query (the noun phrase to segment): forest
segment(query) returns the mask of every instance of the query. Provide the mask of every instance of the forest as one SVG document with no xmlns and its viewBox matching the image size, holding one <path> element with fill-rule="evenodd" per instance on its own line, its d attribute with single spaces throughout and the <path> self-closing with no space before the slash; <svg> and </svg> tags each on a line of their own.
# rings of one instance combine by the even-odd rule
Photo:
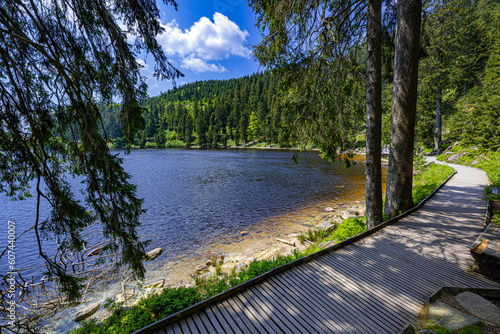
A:
<svg viewBox="0 0 500 334">
<path fill-rule="evenodd" d="M 436 140 L 438 149 L 442 150 L 451 142 L 460 141 L 486 149 L 498 150 L 500 141 L 494 139 L 500 132 L 499 84 L 500 72 L 500 6 L 496 1 L 483 0 L 478 2 L 468 1 L 452 1 L 437 5 L 429 2 L 422 19 L 415 147 L 420 151 L 436 150 Z M 293 146 L 307 147 L 322 146 L 318 139 L 303 131 L 293 136 L 292 131 L 300 128 L 298 120 L 301 110 L 296 103 L 290 103 L 291 89 L 281 82 L 278 76 L 268 71 L 237 79 L 200 81 L 178 87 L 143 102 L 145 126 L 135 137 L 134 145 L 138 147 L 184 147 L 194 145 L 213 147 L 237 146 L 257 142 L 263 145 L 288 147 Z M 394 55 L 394 13 L 388 10 L 384 14 L 384 24 L 382 40 L 382 143 L 386 147 L 390 142 L 392 87 L 392 66 Z M 362 43 L 357 50 L 356 59 L 358 76 L 354 76 L 350 88 L 355 101 L 348 106 L 350 130 L 343 138 L 345 148 L 364 147 L 364 120 L 363 108 L 365 97 L 361 92 L 366 64 L 365 47 Z M 103 118 L 104 130 L 115 146 L 122 147 L 126 144 L 120 129 L 119 106 L 104 109 Z M 441 135 L 445 141 L 443 145 Z"/>
</svg>

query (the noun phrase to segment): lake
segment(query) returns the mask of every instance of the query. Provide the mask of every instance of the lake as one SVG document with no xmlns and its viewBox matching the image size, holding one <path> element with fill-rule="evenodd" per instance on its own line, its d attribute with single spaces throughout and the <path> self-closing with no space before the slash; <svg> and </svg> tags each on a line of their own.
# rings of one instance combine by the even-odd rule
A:
<svg viewBox="0 0 500 334">
<path fill-rule="evenodd" d="M 346 169 L 341 162 L 331 163 L 319 157 L 317 152 L 300 152 L 297 164 L 292 159 L 294 152 L 279 150 L 244 149 L 211 150 L 191 149 L 132 150 L 128 156 L 122 151 L 116 151 L 124 160 L 124 169 L 133 176 L 131 181 L 138 186 L 137 193 L 140 198 L 144 198 L 144 208 L 148 210 L 141 217 L 139 232 L 144 238 L 152 240 L 147 250 L 159 247 L 163 248 L 163 254 L 146 266 L 157 277 L 170 276 L 170 282 L 185 276 L 187 270 L 194 268 L 200 256 L 208 251 L 216 251 L 237 259 L 245 258 L 273 242 L 273 238 L 307 230 L 309 224 L 314 222 L 325 207 L 364 201 L 365 164 L 359 163 Z M 31 226 L 35 219 L 36 202 L 34 198 L 23 201 L 12 202 L 0 197 L 0 232 L 3 236 L 1 243 L 3 249 L 6 244 L 7 220 L 15 222 L 18 233 Z M 30 231 L 16 241 L 18 267 L 29 264 L 42 263 L 38 256 L 35 235 Z M 42 218 L 48 217 L 50 211 L 46 202 L 42 209 Z M 45 242 L 46 247 L 54 249 L 55 245 L 53 239 Z M 6 260 L 1 259 L 0 270 L 7 271 Z M 245 236 L 240 236 L 242 231 L 246 231 Z"/>
</svg>

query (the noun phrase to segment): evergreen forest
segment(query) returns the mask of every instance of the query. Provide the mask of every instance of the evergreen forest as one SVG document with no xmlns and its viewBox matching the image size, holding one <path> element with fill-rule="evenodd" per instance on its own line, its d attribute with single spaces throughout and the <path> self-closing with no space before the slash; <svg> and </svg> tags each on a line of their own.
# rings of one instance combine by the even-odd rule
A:
<svg viewBox="0 0 500 334">
<path fill-rule="evenodd" d="M 421 31 L 418 95 L 415 148 L 420 151 L 442 150 L 452 141 L 458 141 L 483 148 L 496 150 L 500 148 L 500 141 L 494 139 L 500 132 L 500 5 L 496 1 L 482 0 L 477 2 L 469 1 L 453 1 L 440 3 L 428 2 L 424 7 Z M 135 136 L 134 147 L 188 147 L 194 145 L 205 147 L 219 147 L 249 145 L 291 147 L 321 147 L 322 138 L 317 138 L 304 131 L 293 134 L 300 127 L 299 116 L 304 113 L 297 101 L 304 92 L 285 84 L 271 70 L 236 79 L 200 81 L 178 87 L 144 101 L 144 129 Z M 366 63 L 365 47 L 361 44 L 355 55 L 358 76 L 354 75 L 352 80 L 346 88 L 354 101 L 347 106 L 341 103 L 342 108 L 349 108 L 349 131 L 344 135 L 342 148 L 364 147 L 364 94 L 359 92 L 363 89 Z M 394 56 L 394 13 L 388 6 L 383 16 L 382 57 L 382 142 L 385 147 L 390 143 L 392 87 L 392 64 Z M 126 146 L 121 130 L 119 106 L 104 109 L 103 120 L 105 132 L 116 148 Z"/>
</svg>

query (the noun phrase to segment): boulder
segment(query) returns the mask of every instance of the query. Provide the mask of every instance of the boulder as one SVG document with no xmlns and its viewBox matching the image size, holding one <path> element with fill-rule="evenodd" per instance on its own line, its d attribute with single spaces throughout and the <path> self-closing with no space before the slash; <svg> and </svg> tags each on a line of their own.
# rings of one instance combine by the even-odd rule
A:
<svg viewBox="0 0 500 334">
<path fill-rule="evenodd" d="M 452 307 L 442 302 L 438 302 L 430 305 L 429 310 L 429 318 L 437 324 L 449 330 L 458 330 L 466 326 L 471 325 L 477 324 L 481 321 L 474 317 L 467 315 Z"/>
<path fill-rule="evenodd" d="M 148 289 L 149 288 L 159 288 L 163 287 L 165 280 L 166 279 L 160 279 L 160 280 L 149 283 L 145 285 L 144 284 L 144 288 Z"/>
<path fill-rule="evenodd" d="M 207 264 L 214 266 L 222 265 L 224 261 L 224 255 L 219 254 L 214 252 L 210 252 L 208 255 L 208 259 Z"/>
<path fill-rule="evenodd" d="M 458 303 L 463 307 L 476 316 L 481 318 L 487 321 L 495 324 L 500 326 L 500 310 L 497 306 L 480 296 L 476 294 L 469 292 L 463 292 L 455 297 Z"/>
<path fill-rule="evenodd" d="M 89 305 L 80 310 L 75 316 L 75 321 L 80 321 L 92 315 L 100 309 L 101 303 L 97 302 Z"/>
<path fill-rule="evenodd" d="M 123 292 L 125 293 L 118 293 L 116 296 L 117 302 L 124 302 L 128 300 L 134 296 L 135 294 L 135 290 L 133 289 L 127 289 Z"/>
<path fill-rule="evenodd" d="M 162 252 L 162 248 L 156 248 L 146 253 L 145 260 L 148 261 L 152 260 L 159 256 Z"/>
</svg>

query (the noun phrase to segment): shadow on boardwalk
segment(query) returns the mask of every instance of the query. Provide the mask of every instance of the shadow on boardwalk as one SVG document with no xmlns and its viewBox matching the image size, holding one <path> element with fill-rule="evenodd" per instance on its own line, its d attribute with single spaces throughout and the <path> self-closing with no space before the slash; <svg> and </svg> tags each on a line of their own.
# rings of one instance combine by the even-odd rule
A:
<svg viewBox="0 0 500 334">
<path fill-rule="evenodd" d="M 499 284 L 470 271 L 473 261 L 468 249 L 481 231 L 485 212 L 485 202 L 481 200 L 487 180 L 484 172 L 466 167 L 454 166 L 458 172 L 434 197 L 418 210 L 396 223 L 352 244 L 274 275 L 255 285 L 161 329 L 155 333 L 360 333 L 399 333 L 409 321 L 415 323 L 418 313 L 431 294 L 444 286 L 487 288 L 499 288 Z M 151 333 L 151 329 L 138 332 Z"/>
</svg>

